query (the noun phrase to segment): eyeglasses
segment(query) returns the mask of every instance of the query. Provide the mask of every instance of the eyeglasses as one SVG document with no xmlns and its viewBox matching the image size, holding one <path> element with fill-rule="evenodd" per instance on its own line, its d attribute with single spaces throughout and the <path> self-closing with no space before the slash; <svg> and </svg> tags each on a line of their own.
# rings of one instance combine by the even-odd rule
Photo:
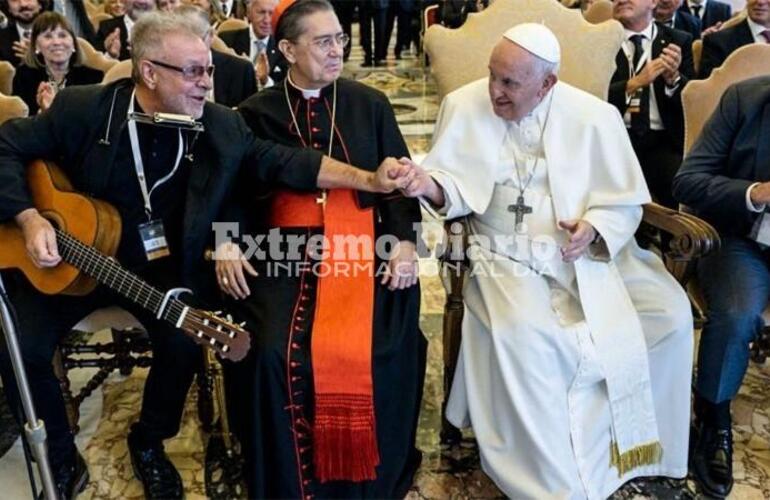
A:
<svg viewBox="0 0 770 500">
<path fill-rule="evenodd" d="M 204 65 L 190 65 L 181 67 L 154 60 L 148 60 L 153 64 L 157 65 L 164 68 L 176 71 L 182 74 L 184 79 L 190 81 L 195 81 L 200 80 L 205 73 L 210 77 L 212 77 L 215 69 L 215 65 L 202 66 Z"/>
<path fill-rule="evenodd" d="M 347 34 L 342 33 L 335 35 L 329 35 L 318 38 L 312 41 L 311 43 L 320 49 L 322 52 L 326 53 L 330 52 L 335 44 L 339 45 L 341 48 L 345 48 L 350 41 L 350 37 Z"/>
</svg>

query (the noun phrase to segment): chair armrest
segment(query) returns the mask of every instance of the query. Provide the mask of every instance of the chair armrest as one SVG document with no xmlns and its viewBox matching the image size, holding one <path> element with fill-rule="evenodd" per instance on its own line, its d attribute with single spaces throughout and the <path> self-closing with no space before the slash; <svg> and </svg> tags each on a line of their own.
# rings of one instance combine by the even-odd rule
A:
<svg viewBox="0 0 770 500">
<path fill-rule="evenodd" d="M 694 215 L 664 207 L 655 203 L 650 203 L 643 206 L 643 222 L 659 230 L 665 235 L 663 241 L 668 241 L 668 248 L 661 249 L 667 268 L 682 285 L 686 285 L 694 270 L 694 266 L 698 259 L 719 248 L 720 240 L 718 232 L 708 223 Z"/>
</svg>

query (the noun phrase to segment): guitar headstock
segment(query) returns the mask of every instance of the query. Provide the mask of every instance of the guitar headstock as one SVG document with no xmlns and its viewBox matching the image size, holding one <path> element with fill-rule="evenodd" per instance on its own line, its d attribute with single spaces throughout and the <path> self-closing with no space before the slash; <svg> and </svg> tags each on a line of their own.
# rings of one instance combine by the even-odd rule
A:
<svg viewBox="0 0 770 500">
<path fill-rule="evenodd" d="M 244 324 L 236 324 L 230 316 L 222 317 L 220 312 L 215 312 L 191 309 L 182 322 L 181 329 L 195 340 L 199 344 L 210 348 L 224 358 L 233 361 L 239 361 L 245 357 L 250 348 L 251 342 L 250 333 L 242 328 Z"/>
</svg>

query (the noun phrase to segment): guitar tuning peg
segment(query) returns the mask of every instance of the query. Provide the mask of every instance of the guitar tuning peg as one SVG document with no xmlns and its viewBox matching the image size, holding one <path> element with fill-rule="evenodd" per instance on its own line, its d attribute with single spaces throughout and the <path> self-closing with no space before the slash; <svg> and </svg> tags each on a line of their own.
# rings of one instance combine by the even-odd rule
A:
<svg viewBox="0 0 770 500">
<path fill-rule="evenodd" d="M 227 321 L 232 323 L 233 322 L 233 318 L 229 312 L 226 316 L 226 319 Z"/>
<path fill-rule="evenodd" d="M 244 328 L 246 325 L 246 321 L 244 321 L 238 324 L 239 327 Z"/>
<path fill-rule="evenodd" d="M 222 314 L 222 311 L 220 310 L 216 311 L 215 310 L 213 314 L 219 316 Z"/>
<path fill-rule="evenodd" d="M 214 346 L 216 344 L 216 340 L 213 338 L 212 337 L 209 341 L 210 345 Z"/>
</svg>

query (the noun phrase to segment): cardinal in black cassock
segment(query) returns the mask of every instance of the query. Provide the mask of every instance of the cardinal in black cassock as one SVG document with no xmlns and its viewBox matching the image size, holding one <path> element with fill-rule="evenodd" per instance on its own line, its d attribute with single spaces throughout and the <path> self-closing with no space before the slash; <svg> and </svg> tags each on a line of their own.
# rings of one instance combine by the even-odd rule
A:
<svg viewBox="0 0 770 500">
<path fill-rule="evenodd" d="M 266 234 L 271 230 L 303 239 L 294 252 L 288 244 L 249 261 L 259 276 L 246 275 L 250 296 L 232 304 L 254 334 L 252 352 L 245 362 L 227 367 L 227 384 L 231 423 L 243 446 L 250 498 L 404 498 L 421 460 L 415 442 L 425 368 L 426 342 L 418 327 L 420 298 L 416 275 L 392 279 L 383 285 L 381 272 L 392 267 L 388 257 L 345 251 L 334 236 L 371 241 L 387 234 L 391 244 L 381 246 L 395 251 L 409 270 L 416 271 L 416 225 L 421 219 L 417 202 L 398 196 L 379 197 L 341 189 L 308 194 L 279 188 L 268 193 L 236 192 L 230 213 L 249 233 Z M 373 172 L 384 158 L 409 156 L 388 100 L 382 93 L 357 82 L 340 79 L 343 49 L 348 40 L 327 0 L 300 0 L 281 14 L 276 37 L 291 67 L 284 82 L 252 96 L 238 108 L 257 136 L 283 144 L 311 148 Z M 314 234 L 331 240 L 328 255 L 319 257 L 305 243 Z"/>
</svg>

